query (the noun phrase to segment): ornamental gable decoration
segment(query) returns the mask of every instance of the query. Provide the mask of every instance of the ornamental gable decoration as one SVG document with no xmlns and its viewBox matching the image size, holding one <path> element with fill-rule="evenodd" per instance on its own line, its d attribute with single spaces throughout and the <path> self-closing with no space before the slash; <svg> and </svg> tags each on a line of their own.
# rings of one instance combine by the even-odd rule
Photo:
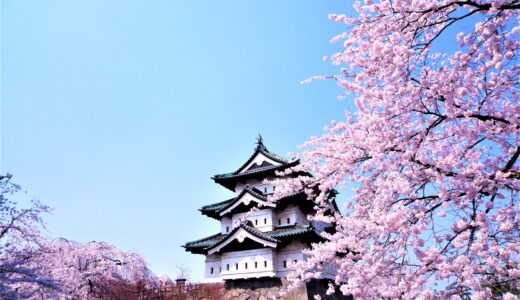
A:
<svg viewBox="0 0 520 300">
<path fill-rule="evenodd" d="M 318 229 L 327 230 L 325 226 L 309 221 L 307 216 L 314 213 L 314 202 L 303 191 L 285 197 L 275 202 L 270 202 L 268 197 L 274 193 L 276 187 L 266 182 L 275 177 L 277 172 L 300 164 L 298 160 L 288 160 L 269 151 L 264 145 L 260 135 L 253 154 L 234 172 L 212 176 L 212 180 L 235 193 L 233 198 L 204 206 L 199 210 L 202 214 L 220 221 L 221 229 L 219 233 L 187 243 L 183 247 L 191 253 L 205 255 L 205 282 L 218 282 L 241 279 L 273 277 L 282 278 L 287 276 L 293 263 L 305 259 L 302 250 L 309 248 L 312 244 L 323 240 Z M 329 212 L 334 213 L 338 211 L 332 194 L 329 200 L 330 207 Z M 287 176 L 298 176 L 303 174 L 292 173 Z"/>
</svg>

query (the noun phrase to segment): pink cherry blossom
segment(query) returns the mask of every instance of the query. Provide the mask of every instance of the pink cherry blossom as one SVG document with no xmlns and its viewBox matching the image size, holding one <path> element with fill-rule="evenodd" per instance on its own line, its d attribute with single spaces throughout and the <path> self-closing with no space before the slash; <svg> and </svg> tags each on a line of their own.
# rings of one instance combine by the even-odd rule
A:
<svg viewBox="0 0 520 300">
<path fill-rule="evenodd" d="M 125 252 L 105 243 L 95 242 L 83 244 L 61 239 L 54 240 L 43 233 L 42 214 L 51 211 L 48 207 L 34 201 L 29 208 L 19 208 L 17 203 L 8 199 L 14 194 L 20 190 L 19 186 L 11 182 L 11 175 L 0 175 L 0 299 L 98 299 L 97 295 L 101 294 L 110 299 L 109 293 L 114 285 L 128 284 L 130 285 L 139 283 L 145 287 L 155 286 L 160 282 L 148 268 L 143 258 L 135 252 Z"/>
<path fill-rule="evenodd" d="M 321 191 L 316 199 L 318 218 L 326 211 L 328 192 L 352 181 L 356 187 L 353 197 L 344 199 L 343 213 L 328 219 L 337 232 L 324 235 L 326 242 L 314 244 L 306 261 L 299 264 L 291 278 L 292 286 L 296 286 L 311 278 L 321 277 L 326 266 L 335 266 L 334 288 L 360 299 L 389 298 L 415 299 L 444 298 L 459 299 L 471 294 L 476 300 L 495 297 L 491 290 L 498 287 L 506 291 L 520 288 L 518 277 L 520 258 L 519 213 L 520 169 L 518 161 L 520 154 L 520 104 L 518 51 L 520 47 L 519 4 L 517 0 L 380 0 L 354 3 L 358 16 L 332 14 L 328 17 L 348 30 L 334 37 L 333 41 L 343 41 L 343 50 L 328 57 L 332 63 L 341 67 L 340 75 L 319 76 L 315 79 L 335 79 L 349 100 L 351 96 L 357 109 L 347 113 L 344 120 L 333 122 L 322 135 L 305 143 L 299 158 L 304 162 L 292 171 L 309 171 L 313 176 L 277 180 L 276 198 L 302 189 L 311 194 Z M 514 296 L 504 293 L 506 299 Z"/>
<path fill-rule="evenodd" d="M 106 243 L 92 242 L 84 244 L 61 239 L 57 239 L 40 248 L 29 264 L 32 268 L 43 270 L 49 275 L 58 286 L 58 289 L 50 288 L 43 286 L 38 286 L 38 294 L 50 299 L 85 299 L 92 298 L 96 293 L 107 294 L 107 288 L 104 284 L 113 282 L 126 283 L 134 283 L 141 282 L 145 284 L 152 284 L 159 281 L 148 268 L 146 263 L 140 255 L 134 252 L 128 252 L 122 251 Z M 28 290 L 35 289 L 34 285 L 26 284 L 18 286 L 19 290 Z"/>
</svg>

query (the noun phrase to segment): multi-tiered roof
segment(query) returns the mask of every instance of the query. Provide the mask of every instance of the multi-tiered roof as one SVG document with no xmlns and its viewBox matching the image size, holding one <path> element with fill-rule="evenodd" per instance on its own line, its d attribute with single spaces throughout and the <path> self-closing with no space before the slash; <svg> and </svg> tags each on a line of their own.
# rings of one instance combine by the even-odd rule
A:
<svg viewBox="0 0 520 300">
<path fill-rule="evenodd" d="M 315 203 L 307 198 L 306 194 L 302 191 L 285 197 L 275 202 L 270 202 L 267 197 L 274 191 L 260 188 L 265 180 L 276 177 L 276 172 L 285 170 L 299 164 L 298 160 L 287 160 L 269 151 L 264 145 L 260 136 L 254 152 L 242 166 L 232 173 L 216 175 L 212 177 L 215 182 L 235 192 L 235 197 L 216 203 L 204 206 L 200 210 L 202 214 L 222 222 L 236 219 L 237 214 L 249 213 L 253 208 L 272 210 L 282 214 L 287 207 L 297 207 L 302 216 L 313 214 Z M 223 231 L 214 235 L 187 243 L 183 246 L 186 250 L 196 254 L 210 255 L 238 251 L 263 248 L 282 249 L 291 242 L 296 240 L 307 243 L 320 241 L 321 238 L 313 223 L 307 221 L 287 223 L 282 224 L 281 220 L 271 222 L 271 226 L 261 228 L 246 217 L 246 219 L 234 224 L 228 231 Z M 331 212 L 337 211 L 337 206 L 332 199 L 330 208 Z M 308 175 L 310 174 L 294 172 L 290 176 Z"/>
</svg>

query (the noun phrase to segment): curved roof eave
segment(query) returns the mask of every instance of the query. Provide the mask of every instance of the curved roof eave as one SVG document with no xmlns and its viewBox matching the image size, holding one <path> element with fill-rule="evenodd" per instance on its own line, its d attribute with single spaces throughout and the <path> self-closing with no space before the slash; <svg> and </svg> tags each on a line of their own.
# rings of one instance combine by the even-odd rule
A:
<svg viewBox="0 0 520 300">
<path fill-rule="evenodd" d="M 250 226 L 245 223 L 241 223 L 240 225 L 235 228 L 221 240 L 217 243 L 206 248 L 203 250 L 211 255 L 212 249 L 218 249 L 222 244 L 229 243 L 231 239 L 235 239 L 235 234 L 242 229 L 252 235 L 259 239 L 265 242 L 259 244 L 265 244 L 269 245 L 276 244 L 280 243 L 280 240 L 270 237 L 264 234 L 260 231 Z"/>
</svg>

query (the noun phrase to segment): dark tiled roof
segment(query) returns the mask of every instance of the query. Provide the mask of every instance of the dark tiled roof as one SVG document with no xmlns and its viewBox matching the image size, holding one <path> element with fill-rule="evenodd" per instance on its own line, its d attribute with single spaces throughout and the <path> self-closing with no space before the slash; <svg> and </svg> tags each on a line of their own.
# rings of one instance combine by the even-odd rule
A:
<svg viewBox="0 0 520 300">
<path fill-rule="evenodd" d="M 256 147 L 254 152 L 246 162 L 238 169 L 234 172 L 232 173 L 236 174 L 240 173 L 255 157 L 258 153 L 260 153 L 273 160 L 282 164 L 285 164 L 289 162 L 284 158 L 280 156 L 269 151 L 264 145 L 262 141 L 263 140 L 259 140 Z"/>
<path fill-rule="evenodd" d="M 290 225 L 288 226 L 278 227 L 273 231 L 268 233 L 272 238 L 276 238 L 277 239 L 289 237 L 294 236 L 313 231 L 314 229 L 309 225 Z"/>
<path fill-rule="evenodd" d="M 254 152 L 250 157 L 240 168 L 235 171 L 230 173 L 220 174 L 213 176 L 212 179 L 216 182 L 231 190 L 235 189 L 237 180 L 259 177 L 262 179 L 268 176 L 274 175 L 274 171 L 279 171 L 296 165 L 300 162 L 297 160 L 290 161 L 269 151 L 263 144 L 262 140 L 259 140 Z M 255 164 L 245 171 L 244 170 L 254 159 L 259 153 L 281 164 L 282 165 L 274 165 L 270 163 L 263 163 L 260 165 Z"/>
<path fill-rule="evenodd" d="M 264 161 L 259 165 L 256 163 L 252 165 L 252 166 L 247 169 L 248 171 L 251 170 L 255 169 L 262 168 L 270 166 L 273 166 L 273 164 L 266 161 Z"/>
<path fill-rule="evenodd" d="M 219 213 L 227 209 L 233 205 L 246 193 L 248 193 L 254 197 L 261 200 L 266 201 L 268 200 L 266 196 L 256 189 L 252 189 L 247 187 L 235 198 L 234 197 L 234 201 L 229 202 L 225 207 L 223 207 L 218 211 Z"/>
<path fill-rule="evenodd" d="M 279 240 L 274 238 L 267 233 L 265 233 L 253 227 L 252 222 L 249 221 L 241 226 L 242 228 L 255 236 L 271 242 L 277 243 L 281 242 Z"/>
<path fill-rule="evenodd" d="M 216 203 L 203 206 L 200 210 L 200 211 L 215 212 L 219 212 L 221 211 L 231 203 L 232 203 L 238 198 L 236 197 L 230 199 Z"/>
<path fill-rule="evenodd" d="M 227 236 L 224 234 L 219 233 L 205 238 L 186 243 L 184 246 L 186 249 L 191 248 L 203 248 L 210 247 L 215 244 L 219 242 Z"/>
<path fill-rule="evenodd" d="M 271 166 L 256 168 L 244 172 L 239 174 L 231 173 L 215 175 L 212 179 L 216 182 L 229 189 L 234 190 L 238 181 L 244 181 L 255 178 L 262 180 L 269 177 L 274 177 L 276 171 L 282 171 L 288 168 L 293 167 L 299 164 L 299 160 L 294 160 L 284 164 L 276 166 Z M 299 172 L 297 173 L 293 173 L 293 176 L 301 174 L 308 174 Z"/>
<path fill-rule="evenodd" d="M 268 232 L 263 232 L 253 227 L 250 221 L 247 223 L 243 223 L 227 234 L 217 234 L 198 240 L 186 243 L 183 247 L 188 251 L 193 253 L 206 254 L 210 249 L 215 247 L 224 242 L 226 238 L 233 235 L 241 228 L 258 237 L 265 240 L 279 244 L 281 241 L 291 237 L 314 232 L 314 229 L 308 225 L 292 225 L 277 227 L 272 231 Z"/>
<path fill-rule="evenodd" d="M 227 200 L 212 204 L 207 205 L 198 210 L 204 215 L 220 220 L 221 218 L 220 213 L 233 205 L 247 192 L 253 196 L 264 201 L 268 201 L 268 196 L 263 194 L 262 192 L 255 188 L 250 188 L 246 187 L 238 196 Z M 290 199 L 298 197 L 305 197 L 301 199 L 306 199 L 306 195 L 303 191 L 300 191 L 286 196 L 274 202 L 277 205 L 287 200 L 290 201 Z M 312 205 L 313 207 L 314 203 L 310 200 L 308 204 Z"/>
<path fill-rule="evenodd" d="M 216 175 L 212 178 L 215 179 L 223 179 L 240 178 L 248 175 L 255 174 L 267 171 L 275 170 L 280 169 L 284 169 L 290 166 L 297 165 L 294 163 L 298 161 L 293 161 L 282 165 L 272 165 L 264 167 L 255 168 L 244 172 L 242 173 L 229 173 Z"/>
<path fill-rule="evenodd" d="M 227 234 L 223 235 L 223 237 L 218 240 L 214 240 L 214 243 L 210 245 L 205 246 L 201 251 L 206 252 L 213 248 L 218 246 L 226 241 L 228 237 L 230 237 L 235 234 L 238 230 L 242 228 L 243 229 L 255 236 L 264 240 L 275 243 L 279 243 L 280 241 L 271 237 L 264 233 L 254 228 L 251 221 L 246 221 L 246 222 L 235 228 L 230 232 Z M 186 248 L 187 250 L 191 250 L 187 247 Z"/>
<path fill-rule="evenodd" d="M 267 201 L 267 196 L 263 195 L 258 189 L 254 188 L 246 187 L 238 196 L 224 201 L 204 206 L 199 210 L 205 215 L 212 217 L 216 219 L 220 219 L 220 213 L 233 205 L 246 193 L 248 193 L 257 198 L 264 201 Z"/>
</svg>

